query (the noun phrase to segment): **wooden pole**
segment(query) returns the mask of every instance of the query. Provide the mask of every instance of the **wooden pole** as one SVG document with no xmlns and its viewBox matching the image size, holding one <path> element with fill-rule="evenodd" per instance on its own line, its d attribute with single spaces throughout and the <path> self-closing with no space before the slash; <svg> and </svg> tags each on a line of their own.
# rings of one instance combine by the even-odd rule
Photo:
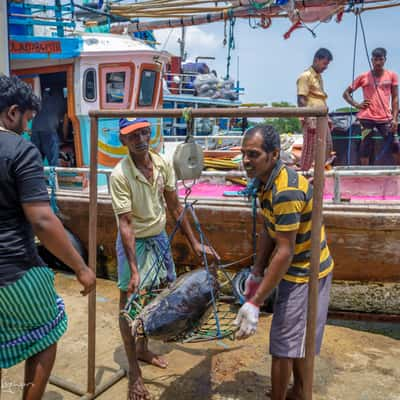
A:
<svg viewBox="0 0 400 400">
<path fill-rule="evenodd" d="M 200 108 L 191 110 L 191 115 L 193 118 L 204 117 L 246 117 L 252 118 L 257 117 L 314 117 L 327 115 L 327 108 L 323 107 L 303 107 L 299 108 L 293 107 L 242 107 L 238 108 L 233 107 L 231 108 Z M 163 117 L 177 118 L 183 115 L 184 109 L 159 109 L 155 110 L 143 110 L 125 111 L 113 110 L 89 111 L 89 117 L 106 118 L 135 117 L 146 117 L 150 118 Z"/>
<path fill-rule="evenodd" d="M 89 266 L 94 272 L 96 275 L 97 252 L 97 170 L 98 138 L 98 122 L 96 117 L 91 117 L 90 155 L 89 194 L 90 192 L 89 205 Z M 90 394 L 94 394 L 96 389 L 95 378 L 95 361 L 96 339 L 96 288 L 89 294 L 88 305 L 88 359 L 87 382 L 87 392 Z"/>
<path fill-rule="evenodd" d="M 312 400 L 315 347 L 316 326 L 318 307 L 318 293 L 319 285 L 318 278 L 320 263 L 320 250 L 322 219 L 323 198 L 324 182 L 324 171 L 326 155 L 326 139 L 328 127 L 328 122 L 326 117 L 317 117 L 317 130 L 314 173 L 313 207 L 312 212 L 311 245 L 311 261 L 309 283 L 306 338 L 305 379 L 305 400 Z"/>
</svg>

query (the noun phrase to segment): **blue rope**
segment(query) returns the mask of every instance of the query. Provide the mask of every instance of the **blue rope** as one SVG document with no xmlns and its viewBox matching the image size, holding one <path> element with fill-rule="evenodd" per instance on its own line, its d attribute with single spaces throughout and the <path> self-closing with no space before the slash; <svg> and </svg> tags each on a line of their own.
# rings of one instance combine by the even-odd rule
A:
<svg viewBox="0 0 400 400">
<path fill-rule="evenodd" d="M 217 335 L 218 339 L 223 337 L 221 331 L 215 295 L 211 280 L 210 279 L 210 273 L 205 248 L 205 242 L 209 243 L 202 230 L 198 219 L 193 208 L 193 203 L 188 203 L 187 200 L 188 194 L 185 198 L 185 205 L 181 213 L 176 222 L 174 229 L 169 236 L 168 241 L 171 243 L 177 231 L 181 226 L 185 214 L 189 210 L 193 218 L 197 232 L 199 233 L 202 250 L 203 261 L 206 269 L 208 282 L 211 288 L 211 294 L 214 316 L 216 323 Z M 157 271 L 151 284 L 149 291 L 151 291 L 154 285 L 163 261 L 166 255 L 169 250 L 169 246 L 167 246 L 161 254 L 156 248 L 157 257 L 153 264 L 149 269 L 145 277 L 141 282 L 141 287 L 146 282 L 150 274 L 157 265 Z M 128 312 L 132 304 L 138 298 L 138 293 L 134 293 L 128 300 L 124 310 Z M 190 187 L 186 190 L 190 193 Z"/>
<path fill-rule="evenodd" d="M 55 167 L 50 167 L 49 176 L 49 184 L 51 192 L 50 195 L 50 205 L 53 211 L 56 215 L 58 215 L 60 211 L 57 205 L 56 196 L 56 174 Z"/>
<path fill-rule="evenodd" d="M 150 293 L 153 288 L 159 272 L 161 268 L 163 260 L 164 260 L 167 253 L 170 249 L 170 247 L 166 246 L 161 253 L 155 247 L 154 249 L 156 253 L 156 258 L 152 265 L 147 272 L 145 276 L 141 281 L 140 288 L 143 288 L 144 284 L 148 280 L 149 276 L 157 266 L 157 271 L 151 284 L 149 288 Z M 182 211 L 176 222 L 175 226 L 168 238 L 168 242 L 171 243 L 176 233 L 180 227 L 183 219 L 186 212 L 187 207 L 185 204 L 185 208 Z M 127 307 L 138 297 L 138 293 L 134 293 L 127 301 Z"/>
<path fill-rule="evenodd" d="M 210 273 L 208 265 L 207 257 L 205 251 L 205 243 L 206 239 L 202 230 L 198 219 L 193 208 L 193 204 L 186 204 L 184 210 L 190 209 L 189 210 L 193 218 L 194 223 L 197 231 L 199 233 L 201 246 L 202 246 L 202 251 L 203 261 L 207 272 L 207 276 L 208 282 L 211 288 L 211 295 L 213 308 L 214 316 L 216 322 L 217 336 L 218 338 L 222 338 L 221 328 L 220 327 L 220 322 L 217 307 L 215 295 L 214 290 L 212 283 L 210 279 Z"/>
<path fill-rule="evenodd" d="M 154 287 L 157 278 L 162 265 L 163 260 L 164 260 L 167 253 L 170 249 L 168 245 L 163 249 L 163 253 L 159 252 L 157 248 L 154 248 L 156 254 L 156 258 L 152 265 L 147 272 L 147 273 L 141 282 L 139 290 L 144 287 L 144 283 L 148 281 L 149 276 L 157 266 L 157 270 L 149 289 L 150 293 Z M 174 229 L 168 238 L 168 242 L 171 243 L 177 231 L 181 224 L 183 217 L 185 213 L 185 209 L 184 209 L 178 219 L 175 225 Z M 134 301 L 138 298 L 139 294 L 137 293 L 133 293 L 128 300 L 125 309 L 127 311 Z"/>
<path fill-rule="evenodd" d="M 257 184 L 255 179 L 254 179 L 252 180 L 251 180 L 248 186 L 249 194 L 249 198 L 251 195 L 252 205 L 252 222 L 253 224 L 252 229 L 253 251 L 253 265 L 255 264 L 256 260 L 257 238 L 257 193 L 258 189 Z"/>
</svg>

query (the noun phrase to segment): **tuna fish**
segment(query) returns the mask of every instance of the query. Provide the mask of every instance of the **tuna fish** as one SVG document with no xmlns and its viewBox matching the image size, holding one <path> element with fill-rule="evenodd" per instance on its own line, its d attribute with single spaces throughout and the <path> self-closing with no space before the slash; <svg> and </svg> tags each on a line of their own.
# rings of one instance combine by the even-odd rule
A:
<svg viewBox="0 0 400 400">
<path fill-rule="evenodd" d="M 154 339 L 168 341 L 179 337 L 183 337 L 201 324 L 204 319 L 208 317 L 212 310 L 212 295 L 217 296 L 218 288 L 218 283 L 216 278 L 204 269 L 198 269 L 182 275 L 169 287 L 163 290 L 152 302 L 145 306 L 136 319 L 141 322 L 143 331 L 146 336 Z"/>
</svg>

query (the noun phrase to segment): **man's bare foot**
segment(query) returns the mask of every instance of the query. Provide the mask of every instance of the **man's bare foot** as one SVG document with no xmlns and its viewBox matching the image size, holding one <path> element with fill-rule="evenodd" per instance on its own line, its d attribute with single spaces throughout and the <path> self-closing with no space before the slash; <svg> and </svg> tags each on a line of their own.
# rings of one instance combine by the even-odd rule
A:
<svg viewBox="0 0 400 400">
<path fill-rule="evenodd" d="M 303 394 L 299 390 L 294 387 L 293 387 L 289 389 L 286 396 L 286 400 L 303 400 Z"/>
<path fill-rule="evenodd" d="M 140 350 L 137 349 L 137 359 L 141 361 L 145 362 L 149 364 L 163 369 L 167 368 L 168 364 L 168 362 L 163 358 L 155 354 L 149 350 L 148 349 Z"/>
<path fill-rule="evenodd" d="M 289 388 L 286 395 L 286 400 L 301 400 L 303 399 L 302 395 L 297 392 L 297 390 L 292 389 L 294 388 Z M 271 398 L 272 391 L 270 390 L 272 389 L 268 389 L 265 394 L 268 398 Z"/>
<path fill-rule="evenodd" d="M 149 400 L 151 399 L 150 394 L 144 385 L 143 380 L 141 376 L 133 378 L 129 378 L 128 389 L 128 393 L 127 400 Z"/>
</svg>

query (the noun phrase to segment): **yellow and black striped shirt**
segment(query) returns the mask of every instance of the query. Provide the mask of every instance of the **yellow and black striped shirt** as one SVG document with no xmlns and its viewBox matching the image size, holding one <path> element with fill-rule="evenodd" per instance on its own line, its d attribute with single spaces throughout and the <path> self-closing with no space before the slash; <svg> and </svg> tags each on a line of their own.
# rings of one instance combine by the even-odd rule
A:
<svg viewBox="0 0 400 400">
<path fill-rule="evenodd" d="M 287 281 L 298 283 L 304 283 L 308 282 L 308 278 L 310 265 L 311 247 L 311 235 L 312 195 L 313 189 L 306 178 L 295 171 L 287 167 L 280 161 L 278 161 L 272 172 L 268 182 L 265 186 L 259 188 L 258 196 L 262 211 L 265 218 L 265 225 L 268 233 L 272 239 L 275 239 L 276 232 L 284 232 L 297 231 L 294 255 L 290 266 L 284 278 Z M 321 247 L 319 279 L 325 277 L 333 269 L 334 263 L 329 251 L 326 240 L 325 229 L 322 225 L 321 234 Z"/>
</svg>

